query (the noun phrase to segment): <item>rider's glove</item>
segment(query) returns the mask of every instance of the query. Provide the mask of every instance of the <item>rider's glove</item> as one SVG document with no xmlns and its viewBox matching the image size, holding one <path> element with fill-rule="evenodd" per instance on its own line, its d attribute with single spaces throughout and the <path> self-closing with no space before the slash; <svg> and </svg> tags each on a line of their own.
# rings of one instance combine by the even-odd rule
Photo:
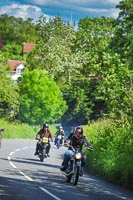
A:
<svg viewBox="0 0 133 200">
<path fill-rule="evenodd" d="M 93 149 L 91 145 L 90 144 L 87 148 L 88 150 L 93 151 Z"/>
</svg>

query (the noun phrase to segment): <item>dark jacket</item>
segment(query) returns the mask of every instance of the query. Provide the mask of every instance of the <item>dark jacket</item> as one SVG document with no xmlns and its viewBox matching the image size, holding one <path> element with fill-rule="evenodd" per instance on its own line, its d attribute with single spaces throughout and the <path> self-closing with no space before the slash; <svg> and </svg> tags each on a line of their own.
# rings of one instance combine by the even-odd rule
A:
<svg viewBox="0 0 133 200">
<path fill-rule="evenodd" d="M 65 135 L 64 130 L 60 131 L 58 130 L 55 135 L 57 138 L 60 134 L 63 138 Z"/>
<path fill-rule="evenodd" d="M 82 135 L 78 136 L 76 134 L 72 134 L 74 135 L 71 135 L 70 141 L 71 139 L 70 145 L 74 147 L 75 149 L 78 145 L 80 148 L 81 151 L 83 146 L 83 145 L 88 146 L 89 146 L 89 144 L 85 136 L 81 134 Z"/>
</svg>

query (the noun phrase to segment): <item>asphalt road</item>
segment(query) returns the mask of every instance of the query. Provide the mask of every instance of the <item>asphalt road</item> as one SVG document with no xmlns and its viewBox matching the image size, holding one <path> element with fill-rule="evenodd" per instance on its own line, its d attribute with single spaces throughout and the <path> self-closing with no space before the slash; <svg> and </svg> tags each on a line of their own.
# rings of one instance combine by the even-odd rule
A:
<svg viewBox="0 0 133 200">
<path fill-rule="evenodd" d="M 133 191 L 129 191 L 122 188 L 118 186 L 110 184 L 91 175 L 85 173 L 83 177 L 81 177 L 77 186 L 74 186 L 65 182 L 65 176 L 60 172 L 59 168 L 60 168 L 64 152 L 67 150 L 64 146 L 59 149 L 57 149 L 52 142 L 51 146 L 50 157 L 45 159 L 43 163 L 40 162 L 38 157 L 34 155 L 36 140 L 3 140 L 2 145 L 0 149 L 0 200 L 39 200 L 68 200 L 72 199 L 81 200 L 133 200 Z"/>
</svg>

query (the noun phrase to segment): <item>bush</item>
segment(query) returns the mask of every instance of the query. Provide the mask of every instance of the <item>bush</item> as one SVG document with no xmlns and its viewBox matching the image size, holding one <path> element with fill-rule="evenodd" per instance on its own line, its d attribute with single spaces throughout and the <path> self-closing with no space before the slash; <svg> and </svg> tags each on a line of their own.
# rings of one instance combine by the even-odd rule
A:
<svg viewBox="0 0 133 200">
<path fill-rule="evenodd" d="M 113 121 L 109 120 L 101 120 L 103 121 L 94 122 L 89 126 L 85 126 L 84 128 L 86 136 L 87 136 L 88 140 L 93 140 L 93 146 L 94 150 L 93 153 L 88 155 L 90 158 L 86 166 L 86 170 L 98 175 L 110 181 L 131 189 L 133 189 L 133 173 L 132 169 L 133 163 L 133 137 L 132 128 L 129 124 L 117 123 Z"/>
</svg>

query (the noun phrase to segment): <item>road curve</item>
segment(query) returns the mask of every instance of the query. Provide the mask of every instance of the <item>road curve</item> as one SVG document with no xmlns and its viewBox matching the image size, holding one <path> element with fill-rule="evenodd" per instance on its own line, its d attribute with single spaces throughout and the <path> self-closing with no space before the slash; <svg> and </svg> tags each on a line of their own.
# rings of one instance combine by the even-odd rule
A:
<svg viewBox="0 0 133 200">
<path fill-rule="evenodd" d="M 108 183 L 95 177 L 88 174 L 84 174 L 84 176 L 80 178 L 78 185 L 74 186 L 70 184 L 66 184 L 64 175 L 60 172 L 59 168 L 60 168 L 64 152 L 67 150 L 64 146 L 59 149 L 57 149 L 52 142 L 51 145 L 50 157 L 45 159 L 43 163 L 40 162 L 38 157 L 34 156 L 36 140 L 20 140 L 3 140 L 2 145 L 0 149 L 0 200 L 7 200 L 11 199 L 16 200 L 35 200 L 39 199 L 43 200 L 71 200 L 69 199 L 83 200 L 86 198 L 90 200 L 133 200 L 133 192 L 126 190 L 122 188 Z"/>
</svg>

